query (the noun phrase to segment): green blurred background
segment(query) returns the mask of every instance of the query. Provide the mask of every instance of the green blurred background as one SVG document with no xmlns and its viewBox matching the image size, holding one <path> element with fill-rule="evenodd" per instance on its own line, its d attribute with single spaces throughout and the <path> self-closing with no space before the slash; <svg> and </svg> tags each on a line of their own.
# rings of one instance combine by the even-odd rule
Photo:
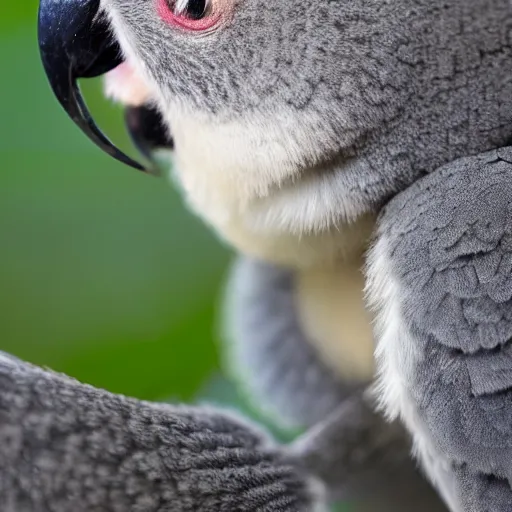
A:
<svg viewBox="0 0 512 512">
<path fill-rule="evenodd" d="M 230 254 L 197 219 L 187 212 L 178 193 L 163 179 L 152 178 L 119 164 L 91 144 L 67 117 L 53 97 L 40 64 L 36 38 L 37 0 L 1 2 L 0 11 L 0 222 L 0 348 L 38 364 L 46 365 L 97 386 L 141 398 L 192 400 L 215 375 L 218 368 L 217 311 L 221 289 Z M 115 141 L 134 154 L 124 130 L 122 110 L 103 100 L 99 80 L 83 83 L 84 92 L 99 123 Z"/>
</svg>

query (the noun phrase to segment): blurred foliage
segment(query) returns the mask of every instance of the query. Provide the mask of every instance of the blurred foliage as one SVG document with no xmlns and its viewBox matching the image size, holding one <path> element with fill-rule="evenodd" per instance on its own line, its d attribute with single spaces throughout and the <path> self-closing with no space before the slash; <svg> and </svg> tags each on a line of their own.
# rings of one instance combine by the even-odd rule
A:
<svg viewBox="0 0 512 512">
<path fill-rule="evenodd" d="M 92 145 L 66 116 L 50 92 L 39 58 L 36 36 L 37 0 L 0 3 L 0 58 L 2 62 L 0 122 L 0 348 L 38 364 L 48 365 L 94 385 L 146 399 L 176 398 L 190 400 L 218 367 L 216 344 L 216 308 L 229 255 L 208 230 L 183 207 L 181 198 L 165 179 L 151 178 L 117 163 Z M 95 118 L 111 137 L 128 151 L 132 151 L 124 129 L 122 110 L 104 101 L 99 80 L 82 84 Z"/>
</svg>

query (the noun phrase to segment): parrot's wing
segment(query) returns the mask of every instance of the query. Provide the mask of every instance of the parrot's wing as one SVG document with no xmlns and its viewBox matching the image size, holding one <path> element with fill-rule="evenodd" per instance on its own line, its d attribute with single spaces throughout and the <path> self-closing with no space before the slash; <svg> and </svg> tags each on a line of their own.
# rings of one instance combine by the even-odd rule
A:
<svg viewBox="0 0 512 512">
<path fill-rule="evenodd" d="M 368 294 L 378 314 L 378 353 L 380 381 L 377 391 L 385 409 L 391 417 L 400 416 L 414 437 L 416 450 L 426 470 L 455 512 L 503 512 L 512 510 L 512 299 L 512 149 L 505 148 L 451 163 L 418 182 L 390 202 L 381 216 L 377 239 L 370 254 Z"/>
<path fill-rule="evenodd" d="M 153 404 L 119 396 L 81 384 L 64 376 L 37 368 L 0 353 L 0 501 L 2 512 L 210 512 L 255 511 L 268 512 L 325 510 L 320 485 L 266 436 L 261 430 L 230 413 L 203 408 L 177 407 L 164 404 Z"/>
<path fill-rule="evenodd" d="M 277 423 L 287 427 L 297 428 L 313 425 L 323 419 L 356 390 L 356 386 L 344 382 L 320 360 L 313 345 L 309 343 L 301 327 L 297 314 L 294 277 L 293 271 L 245 257 L 240 257 L 233 267 L 226 292 L 225 316 L 227 367 L 239 380 L 241 388 L 246 390 L 253 403 Z"/>
</svg>

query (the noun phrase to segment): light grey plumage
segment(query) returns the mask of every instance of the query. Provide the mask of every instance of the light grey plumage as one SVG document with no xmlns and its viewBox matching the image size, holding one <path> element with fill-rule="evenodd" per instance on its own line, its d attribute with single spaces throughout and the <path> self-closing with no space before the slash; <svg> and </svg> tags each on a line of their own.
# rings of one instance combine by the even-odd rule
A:
<svg viewBox="0 0 512 512">
<path fill-rule="evenodd" d="M 295 302 L 294 272 L 287 268 L 279 267 L 249 258 L 240 258 L 232 270 L 227 295 L 225 326 L 230 330 L 224 333 L 226 361 L 225 367 L 238 379 L 241 389 L 246 389 L 249 399 L 275 422 L 289 428 L 311 427 L 326 417 L 344 400 L 364 388 L 363 383 L 342 381 L 336 373 L 320 361 L 317 353 L 301 327 Z"/>
<path fill-rule="evenodd" d="M 512 14 L 509 0 L 433 0 L 374 0 L 274 3 L 262 0 L 224 1 L 219 4 L 234 12 L 230 21 L 210 33 L 189 34 L 169 26 L 157 16 L 153 3 L 128 0 L 102 0 L 129 59 L 149 83 L 153 99 L 160 107 L 175 139 L 175 175 L 192 207 L 230 242 L 243 251 L 270 259 L 280 257 L 264 246 L 267 238 L 314 235 L 320 259 L 326 256 L 319 232 L 344 231 L 344 223 L 381 206 L 390 196 L 437 167 L 456 158 L 503 146 L 509 138 L 512 103 L 512 51 L 508 40 Z M 303 244 L 296 244 L 293 253 L 306 249 Z"/>
<path fill-rule="evenodd" d="M 326 510 L 325 499 L 352 497 L 350 489 L 364 481 L 366 496 L 357 511 L 376 510 L 407 510 L 413 503 L 419 512 L 437 510 L 436 496 L 414 472 L 408 456 L 408 446 L 400 427 L 387 428 L 362 396 L 357 394 L 343 404 L 334 406 L 332 414 L 289 446 L 279 446 L 261 429 L 231 412 L 211 408 L 175 406 L 142 402 L 83 385 L 65 376 L 37 368 L 8 356 L 0 355 L 0 498 L 4 512 L 89 512 L 97 510 L 104 512 L 202 512 L 258 511 L 263 512 L 320 512 Z M 398 486 L 408 485 L 406 492 L 378 488 L 383 470 L 392 474 Z M 376 470 L 373 487 L 368 487 L 370 473 Z M 416 506 L 418 495 L 423 500 Z"/>
<path fill-rule="evenodd" d="M 174 33 L 156 19 L 149 3 L 134 11 L 127 1 L 111 0 L 104 2 L 118 32 L 122 26 L 127 54 L 145 63 L 145 77 L 155 86 L 155 99 L 165 116 L 176 141 L 175 158 L 177 178 L 193 208 L 240 250 L 272 260 L 276 244 L 248 243 L 247 238 L 298 237 L 307 243 L 294 245 L 289 258 L 294 265 L 310 265 L 333 257 L 321 236 L 334 230 L 344 230 L 344 224 L 361 214 L 378 210 L 387 199 L 440 166 L 458 158 L 506 145 L 512 133 L 512 51 L 509 40 L 512 12 L 509 0 L 435 1 L 374 1 L 277 4 L 248 0 L 237 5 L 232 24 L 202 39 Z M 467 295 L 502 258 L 492 253 L 480 263 L 481 272 L 451 268 L 442 273 L 436 292 L 445 300 L 432 313 L 417 287 L 433 274 L 428 259 L 413 273 L 406 274 L 413 281 L 409 292 L 399 279 L 399 305 L 382 324 L 400 323 L 397 316 L 403 309 L 453 349 L 460 339 L 472 341 L 474 349 L 508 339 L 506 305 L 493 306 L 507 294 L 506 279 L 486 301 L 477 296 L 465 310 L 446 291 Z M 408 338 L 386 349 L 395 365 L 389 370 L 381 360 L 381 384 L 391 397 L 402 370 L 421 404 L 435 391 L 414 385 L 414 367 L 400 368 L 415 343 Z M 406 422 L 420 445 L 431 435 L 465 432 L 453 418 L 440 422 L 439 406 L 445 414 L 457 414 L 457 407 L 442 407 L 436 402 L 422 432 L 419 423 Z M 459 332 L 453 316 L 474 321 L 491 314 L 498 325 Z M 397 262 L 393 247 L 384 246 L 387 232 L 379 231 L 377 247 L 389 250 L 389 270 L 407 269 L 411 264 L 405 256 Z M 416 241 L 430 251 L 445 240 L 456 242 L 439 230 L 429 233 L 422 230 Z M 493 238 L 493 222 L 503 223 L 487 200 L 486 212 L 475 211 L 490 222 L 481 225 L 480 236 Z M 483 364 L 475 357 L 468 366 L 480 388 L 491 386 L 498 378 L 481 377 Z M 246 141 L 228 160 L 222 150 L 235 128 Z M 195 131 L 193 141 L 187 134 L 196 119 L 211 124 L 211 130 Z M 295 257 L 316 240 L 317 259 Z M 373 280 L 386 273 L 374 251 Z M 404 212 L 386 214 L 383 226 L 393 226 Z M 213 139 L 220 149 L 215 150 L 204 137 L 216 130 L 221 134 Z M 431 380 L 444 366 L 432 368 L 433 355 L 427 359 Z M 187 156 L 201 153 L 201 147 L 206 146 L 209 162 Z M 438 463 L 436 451 L 434 462 L 424 461 L 432 478 Z M 439 207 L 440 214 L 449 225 L 453 211 Z M 501 355 L 499 377 L 507 373 L 507 358 Z M 446 470 L 435 484 L 449 488 Z M 450 488 L 443 494 L 452 507 L 457 507 Z M 269 138 L 276 138 L 286 152 L 285 159 Z M 434 194 L 424 208 L 436 211 Z M 504 200 L 496 205 L 502 217 L 506 210 Z M 472 268 L 472 245 L 465 256 Z M 448 179 L 439 186 L 449 192 Z M 371 287 L 374 301 L 381 297 Z M 500 197 L 507 197 L 506 188 L 500 191 Z M 418 214 L 419 204 L 408 215 Z M 490 436 L 486 447 L 494 446 Z M 135 23 L 143 17 L 147 24 Z"/>
<path fill-rule="evenodd" d="M 414 435 L 417 450 L 431 477 L 442 490 L 455 511 L 474 512 L 486 511 L 505 512 L 512 507 L 512 491 L 509 483 L 512 478 L 512 418 L 510 353 L 512 302 L 511 269 L 512 229 L 511 218 L 512 148 L 504 148 L 480 155 L 455 161 L 416 183 L 391 201 L 382 214 L 378 240 L 372 252 L 370 293 L 380 311 L 381 345 L 378 350 L 381 361 L 380 389 L 383 404 L 390 416 L 400 416 Z"/>
<path fill-rule="evenodd" d="M 321 489 L 283 450 L 273 444 L 267 434 L 229 412 L 141 402 L 82 385 L 64 376 L 41 370 L 19 361 L 2 358 L 0 362 L 0 496 L 3 512 L 203 512 L 261 511 L 266 512 L 322 510 Z"/>
<path fill-rule="evenodd" d="M 161 113 L 174 141 L 173 175 L 191 207 L 239 252 L 262 260 L 257 281 L 237 305 L 234 344 L 249 370 L 249 384 L 269 406 L 295 422 L 321 422 L 301 444 L 303 458 L 294 462 L 323 479 L 332 493 L 346 484 L 346 448 L 332 432 L 350 424 L 352 410 L 362 430 L 378 443 L 375 426 L 383 425 L 358 392 L 344 405 L 342 400 L 369 379 L 346 382 L 334 345 L 341 339 L 310 324 L 298 325 L 300 298 L 292 286 L 313 269 L 326 268 L 334 275 L 349 267 L 356 275 L 372 235 L 374 239 L 367 275 L 367 292 L 377 314 L 379 397 L 388 416 L 400 418 L 413 435 L 417 457 L 453 512 L 505 511 L 512 506 L 509 454 L 509 304 L 511 297 L 509 254 L 509 152 L 484 153 L 508 145 L 512 132 L 512 7 L 509 0 L 382 0 L 274 2 L 263 0 L 212 0 L 212 12 L 220 15 L 218 23 L 207 30 L 187 30 L 168 21 L 173 2 L 100 0 L 130 66 L 140 81 L 135 100 L 152 103 Z M 382 430 L 388 452 L 368 443 L 370 452 L 388 455 L 407 447 L 407 439 L 390 426 Z M 301 358 L 273 359 L 264 353 L 267 346 L 274 356 L 279 336 L 292 333 L 279 349 L 300 351 Z M 271 375 L 291 372 L 295 386 L 277 378 L 269 393 L 268 383 L 258 378 L 262 367 Z M 107 88 L 113 97 L 127 101 L 115 76 Z M 312 367 L 312 385 L 292 372 Z M 341 407 L 329 420 L 321 420 L 330 407 Z M 287 316 L 277 320 L 270 315 L 269 308 Z M 258 348 L 254 330 L 265 338 Z M 286 271 L 271 267 L 272 262 L 289 267 Z M 333 443 L 333 460 L 325 451 Z M 375 217 L 390 199 L 375 226 Z M 340 313 L 340 324 L 351 321 Z"/>
</svg>

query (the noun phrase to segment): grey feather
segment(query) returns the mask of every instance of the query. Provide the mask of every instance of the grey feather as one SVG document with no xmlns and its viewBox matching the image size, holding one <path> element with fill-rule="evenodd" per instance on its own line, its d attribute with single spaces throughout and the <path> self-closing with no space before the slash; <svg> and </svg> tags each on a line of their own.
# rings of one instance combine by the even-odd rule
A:
<svg viewBox="0 0 512 512">
<path fill-rule="evenodd" d="M 226 322 L 225 351 L 228 370 L 239 378 L 240 386 L 248 391 L 256 406 L 268 414 L 279 424 L 295 428 L 313 425 L 323 419 L 344 400 L 357 390 L 362 385 L 343 381 L 320 360 L 313 346 L 307 339 L 301 328 L 297 314 L 293 271 L 246 257 L 240 257 L 232 269 L 226 297 Z"/>
<path fill-rule="evenodd" d="M 409 438 L 401 425 L 397 422 L 389 424 L 380 415 L 375 413 L 374 404 L 363 394 L 356 394 L 338 407 L 325 419 L 294 442 L 291 447 L 310 472 L 318 477 L 326 484 L 332 498 L 344 502 L 351 502 L 351 510 L 359 512 L 442 512 L 447 510 L 436 493 L 424 478 L 410 454 L 411 448 Z"/>
<path fill-rule="evenodd" d="M 321 486 L 314 481 L 258 428 L 230 413 L 214 410 L 146 403 L 116 395 L 80 384 L 64 376 L 39 369 L 22 362 L 3 357 L 0 363 L 0 504 L 3 512 L 211 512 L 255 511 L 266 512 L 321 511 Z"/>
<path fill-rule="evenodd" d="M 431 453 L 438 453 L 454 477 L 454 488 L 447 492 L 453 496 L 453 509 L 474 512 L 512 510 L 512 500 L 512 398 L 510 354 L 512 323 L 512 148 L 505 148 L 475 157 L 459 160 L 422 179 L 392 201 L 383 212 L 379 232 L 381 247 L 386 247 L 384 257 L 389 265 L 389 275 L 398 292 L 400 332 L 404 333 L 403 344 L 395 349 L 383 347 L 384 357 L 395 357 L 400 361 L 399 374 L 409 406 L 401 405 L 401 412 L 418 443 L 428 446 Z M 399 354 L 385 354 L 387 350 L 400 350 Z"/>
<path fill-rule="evenodd" d="M 305 181 L 312 190 L 308 197 L 312 209 L 332 204 L 319 225 L 324 228 L 353 218 L 353 213 L 377 209 L 386 200 L 422 176 L 459 157 L 473 155 L 507 144 L 512 120 L 512 51 L 509 34 L 512 21 L 512 7 L 509 0 L 371 0 L 276 3 L 260 0 L 237 1 L 233 22 L 199 38 L 173 31 L 156 17 L 152 3 L 133 0 L 104 0 L 105 8 L 123 22 L 123 41 L 129 54 L 142 61 L 157 90 L 163 111 L 179 103 L 219 124 L 240 119 L 240 130 L 250 140 L 258 129 L 272 133 L 279 125 L 279 144 L 296 170 L 290 178 L 296 189 Z M 260 153 L 273 154 L 273 144 L 263 138 L 244 159 L 257 161 Z M 283 184 L 277 180 L 267 192 L 271 198 Z M 307 144 L 300 145 L 302 131 L 307 131 Z M 298 223 L 289 227 L 294 233 L 302 229 Z M 197 139 L 197 152 L 207 141 Z M 209 211 L 200 211 L 210 222 Z M 171 132 L 173 123 L 171 113 L 168 117 Z M 177 143 L 176 154 L 184 158 Z M 230 145 L 218 149 L 228 152 Z M 239 168 L 242 181 L 245 169 Z"/>
<path fill-rule="evenodd" d="M 69 378 L 2 355 L 0 365 L 0 499 L 4 512 L 129 512 L 234 512 L 303 512 L 324 511 L 326 499 L 354 499 L 357 512 L 376 510 L 409 512 L 412 499 L 421 498 L 421 512 L 442 510 L 436 496 L 415 471 L 408 454 L 410 445 L 400 426 L 387 426 L 361 394 L 355 395 L 324 420 L 289 446 L 278 446 L 261 429 L 228 411 L 141 402 L 81 384 Z M 395 492 L 407 482 L 408 492 Z M 368 473 L 375 469 L 371 488 Z M 387 487 L 390 475 L 395 487 Z M 389 472 L 382 481 L 382 470 Z M 354 496 L 355 482 L 360 486 Z"/>
</svg>

